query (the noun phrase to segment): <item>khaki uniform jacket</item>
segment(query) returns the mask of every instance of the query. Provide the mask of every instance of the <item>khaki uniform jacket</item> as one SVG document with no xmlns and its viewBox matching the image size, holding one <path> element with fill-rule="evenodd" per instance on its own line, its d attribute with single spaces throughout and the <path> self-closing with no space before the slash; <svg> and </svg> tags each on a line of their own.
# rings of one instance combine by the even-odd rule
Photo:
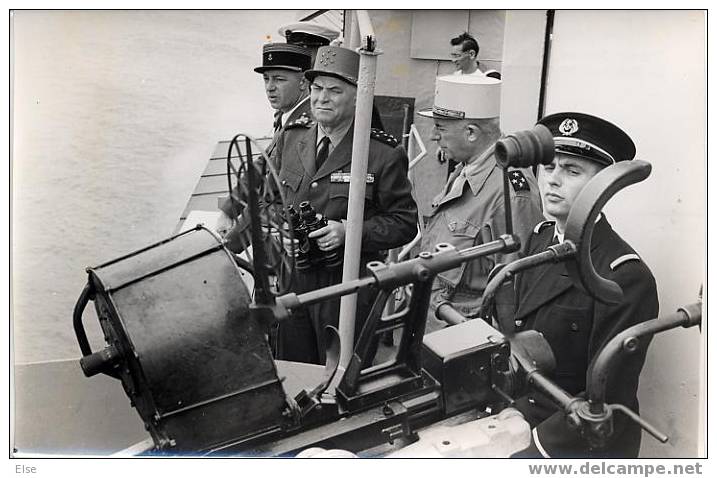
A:
<svg viewBox="0 0 717 478">
<path fill-rule="evenodd" d="M 422 241 L 422 251 L 433 251 L 437 243 L 448 243 L 460 250 L 493 240 L 506 233 L 502 169 L 497 166 L 491 156 L 484 163 L 468 172 L 465 186 L 457 192 L 451 185 L 461 174 L 463 167 L 459 166 L 453 173 L 443 190 L 433 199 L 431 212 Z M 513 260 L 515 254 L 508 257 L 483 257 L 437 275 L 433 285 L 431 308 L 434 312 L 442 303 L 449 303 L 467 317 L 474 316 L 478 311 L 489 273 L 497 263 Z M 543 220 L 537 184 L 532 172 L 528 170 L 517 169 L 510 171 L 510 195 L 513 229 L 524 246 L 534 226 Z"/>
</svg>

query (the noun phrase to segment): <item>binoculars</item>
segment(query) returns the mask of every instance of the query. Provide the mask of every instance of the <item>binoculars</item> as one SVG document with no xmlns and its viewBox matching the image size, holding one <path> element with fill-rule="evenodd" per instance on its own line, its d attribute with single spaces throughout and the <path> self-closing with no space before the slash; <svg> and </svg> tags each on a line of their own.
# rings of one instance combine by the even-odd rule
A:
<svg viewBox="0 0 717 478">
<path fill-rule="evenodd" d="M 309 201 L 304 201 L 299 204 L 299 209 L 298 213 L 292 204 L 288 208 L 288 215 L 287 222 L 294 232 L 294 238 L 298 243 L 295 253 L 296 265 L 297 270 L 305 271 L 310 269 L 323 267 L 334 268 L 342 265 L 342 259 L 337 250 L 324 251 L 319 248 L 316 238 L 309 238 L 309 234 L 328 225 L 328 221 L 312 207 Z"/>
</svg>

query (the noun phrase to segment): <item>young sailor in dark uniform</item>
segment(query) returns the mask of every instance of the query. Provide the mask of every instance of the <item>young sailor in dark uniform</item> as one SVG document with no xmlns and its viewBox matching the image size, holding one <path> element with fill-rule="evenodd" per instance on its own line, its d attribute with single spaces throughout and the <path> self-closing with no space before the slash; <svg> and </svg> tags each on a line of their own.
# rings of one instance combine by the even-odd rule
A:
<svg viewBox="0 0 717 478">
<path fill-rule="evenodd" d="M 334 251 L 342 258 L 347 214 L 359 60 L 359 55 L 351 50 L 330 45 L 319 48 L 314 68 L 305 73 L 311 84 L 311 106 L 315 121 L 299 121 L 287 126 L 277 145 L 275 159 L 286 204 L 298 205 L 306 200 L 329 221 L 327 226 L 312 233 L 320 249 L 327 252 Z M 393 137 L 375 128 L 370 134 L 361 253 L 361 269 L 368 261 L 384 259 L 383 251 L 408 243 L 416 235 L 417 207 L 411 195 L 411 187 L 407 177 L 408 159 L 404 150 Z M 340 300 L 336 299 L 307 307 L 305 315 L 300 314 L 280 324 L 277 357 L 286 360 L 320 363 L 325 362 L 325 325 L 337 326 Z M 318 268 L 295 272 L 293 291 L 299 293 L 339 283 L 343 277 L 341 266 L 332 269 Z M 376 293 L 369 290 L 359 292 L 355 329 L 357 339 Z"/>
<path fill-rule="evenodd" d="M 624 291 L 624 299 L 619 305 L 606 305 L 596 300 L 572 284 L 563 263 L 546 265 L 525 271 L 516 278 L 516 304 L 515 323 L 517 331 L 530 329 L 542 332 L 555 354 L 557 367 L 552 377 L 558 385 L 573 395 L 584 393 L 587 368 L 602 347 L 612 338 L 630 326 L 657 317 L 658 303 L 655 280 L 649 269 L 634 250 L 613 230 L 605 216 L 600 215 L 595 225 L 592 237 L 591 254 L 595 268 L 600 275 L 617 283 Z M 590 115 L 578 113 L 556 113 L 538 121 L 550 129 L 555 139 L 556 157 L 550 165 L 539 167 L 538 180 L 545 214 L 555 219 L 537 225 L 529 241 L 527 254 L 537 253 L 562 240 L 568 214 L 577 196 L 589 180 L 602 169 L 618 161 L 632 160 L 635 154 L 635 147 L 628 135 L 611 123 Z M 529 392 L 516 403 L 532 426 L 532 440 L 531 447 L 515 456 L 530 457 L 638 457 L 641 434 L 640 427 L 620 413 L 615 413 L 614 432 L 605 449 L 592 449 L 586 440 L 567 425 L 564 415 L 556 411 L 548 399 L 535 392 Z M 638 413 L 637 393 L 639 377 L 645 358 L 648 343 L 644 343 L 610 374 L 606 402 L 623 404 Z"/>
</svg>

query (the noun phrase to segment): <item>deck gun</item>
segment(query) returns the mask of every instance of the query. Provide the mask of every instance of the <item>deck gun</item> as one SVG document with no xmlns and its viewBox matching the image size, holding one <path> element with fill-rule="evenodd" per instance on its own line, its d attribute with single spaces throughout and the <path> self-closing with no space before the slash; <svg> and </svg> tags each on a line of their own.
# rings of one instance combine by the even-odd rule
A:
<svg viewBox="0 0 717 478">
<path fill-rule="evenodd" d="M 521 245 L 512 233 L 461 251 L 442 243 L 433 252 L 423 251 L 417 258 L 398 263 L 369 262 L 367 277 L 302 294 L 273 294 L 268 283 L 265 252 L 266 228 L 253 228 L 255 299 L 240 279 L 240 264 L 217 235 L 201 226 L 88 270 L 88 280 L 73 313 L 73 326 L 83 355 L 80 364 L 88 377 L 100 372 L 119 379 L 152 439 L 145 454 L 291 456 L 316 447 L 382 454 L 397 450 L 436 449 L 435 442 L 418 441 L 419 431 L 450 421 L 470 425 L 506 406 L 519 373 L 560 402 L 576 425 L 599 437 L 608 437 L 611 408 L 600 401 L 605 367 L 611 365 L 609 356 L 592 369 L 590 400 L 580 402 L 554 386 L 546 376 L 552 355 L 538 339 L 504 333 L 481 320 L 468 321 L 423 337 L 431 285 L 436 274 L 482 256 L 517 251 Z M 292 312 L 300 307 L 355 292 L 367 286 L 379 289 L 378 297 L 353 350 L 352 358 L 342 376 L 336 377 L 340 344 L 337 336 L 330 342 L 326 367 L 277 361 L 272 358 L 266 333 L 276 321 L 291 320 Z M 568 222 L 566 246 L 510 263 L 489 285 L 487 301 L 498 284 L 518 269 L 551 260 L 572 260 L 571 276 L 595 296 L 616 300 L 619 292 L 591 271 L 590 255 L 580 253 L 590 240 L 591 218 L 616 191 L 649 175 L 648 163 L 634 162 L 604 176 L 580 198 Z M 550 162 L 553 153 L 552 138 L 538 127 L 534 131 L 511 135 L 496 145 L 496 161 L 503 167 Z M 247 205 L 253 224 L 264 224 L 258 198 L 260 172 L 252 165 L 251 138 L 246 137 Z M 489 456 L 506 456 L 528 445 L 527 423 L 514 414 L 505 421 L 504 446 Z M 370 343 L 377 335 L 398 329 L 402 333 L 391 360 L 371 366 Z M 83 328 L 83 311 L 92 299 L 107 346 L 94 353 Z M 413 289 L 406 305 L 387 317 L 381 316 L 394 288 L 407 285 Z M 463 446 L 451 456 L 477 456 L 487 448 Z M 285 382 L 302 376 L 299 393 L 290 398 Z M 689 319 L 680 325 L 699 323 L 699 307 L 687 307 Z M 518 357 L 519 369 L 512 367 L 511 355 Z M 641 332 L 655 332 L 647 325 Z"/>
</svg>

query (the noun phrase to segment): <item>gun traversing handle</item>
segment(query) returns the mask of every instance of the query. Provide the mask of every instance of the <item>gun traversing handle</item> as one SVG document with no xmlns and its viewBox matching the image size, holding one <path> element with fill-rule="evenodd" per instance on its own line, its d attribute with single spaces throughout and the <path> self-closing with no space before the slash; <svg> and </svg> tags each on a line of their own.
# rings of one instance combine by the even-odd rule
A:
<svg viewBox="0 0 717 478">
<path fill-rule="evenodd" d="M 607 406 L 613 410 L 619 410 L 635 422 L 642 428 L 660 442 L 664 444 L 668 441 L 669 437 L 654 426 L 645 420 L 627 407 L 621 404 L 611 404 Z"/>
</svg>

